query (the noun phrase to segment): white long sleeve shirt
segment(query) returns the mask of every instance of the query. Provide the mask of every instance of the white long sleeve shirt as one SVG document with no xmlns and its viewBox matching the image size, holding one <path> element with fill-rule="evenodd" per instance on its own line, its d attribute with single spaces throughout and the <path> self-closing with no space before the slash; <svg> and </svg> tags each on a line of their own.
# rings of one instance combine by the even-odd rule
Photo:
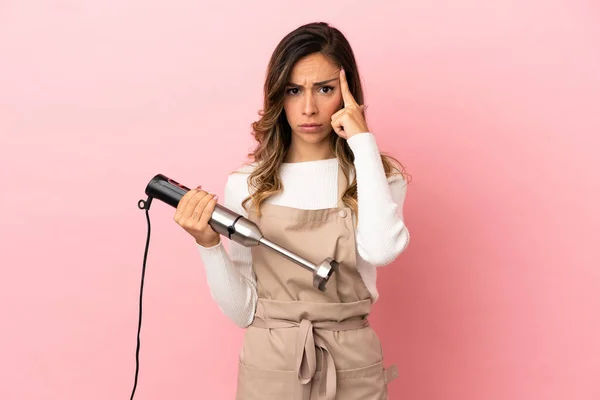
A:
<svg viewBox="0 0 600 400">
<path fill-rule="evenodd" d="M 374 302 L 379 298 L 376 283 L 377 267 L 389 264 L 407 247 L 410 237 L 403 218 L 403 206 L 407 188 L 406 183 L 400 175 L 386 177 L 374 135 L 368 132 L 354 135 L 347 140 L 355 158 L 354 163 L 356 171 L 359 223 L 356 229 L 356 252 L 357 268 Z M 198 245 L 198 249 L 205 268 L 209 290 L 222 312 L 240 327 L 247 327 L 252 323 L 257 301 L 257 284 L 253 270 L 251 249 L 227 239 L 228 250 L 223 242 L 208 248 Z M 280 170 L 284 191 L 264 201 L 271 204 L 310 210 L 336 207 L 339 196 L 337 192 L 338 159 L 332 159 L 291 163 L 283 163 Z M 247 179 L 254 166 L 246 166 L 228 176 L 222 205 L 245 217 L 249 216 L 240 203 L 249 195 Z"/>
</svg>

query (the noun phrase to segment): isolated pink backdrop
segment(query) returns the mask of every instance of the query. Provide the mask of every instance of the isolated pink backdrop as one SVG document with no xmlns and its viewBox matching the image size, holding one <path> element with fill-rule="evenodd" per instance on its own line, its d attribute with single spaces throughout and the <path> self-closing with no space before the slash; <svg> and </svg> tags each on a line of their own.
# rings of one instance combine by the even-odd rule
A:
<svg viewBox="0 0 600 400">
<path fill-rule="evenodd" d="M 370 125 L 381 149 L 404 161 L 413 177 L 404 212 L 412 234 L 411 246 L 395 263 L 380 270 L 380 297 L 371 320 L 381 337 L 388 362 L 397 362 L 401 377 L 390 386 L 392 399 L 447 400 L 596 400 L 600 398 L 600 266 L 598 229 L 600 102 L 600 5 L 591 1 L 405 1 L 400 3 L 369 1 L 304 2 L 86 1 L 4 1 L 0 2 L 0 249 L 0 399 L 127 399 L 134 379 L 139 285 L 147 227 L 144 212 L 136 208 L 149 178 L 161 172 L 189 186 L 200 184 L 222 196 L 225 179 L 251 148 L 250 124 L 260 108 L 265 67 L 275 45 L 289 31 L 308 21 L 325 20 L 345 31 L 355 50 L 366 89 Z M 135 399 L 233 399 L 238 355 L 243 333 L 223 316 L 209 294 L 203 267 L 192 239 L 172 221 L 173 208 L 156 201 L 150 211 L 152 231 L 144 297 L 140 378 Z"/>
</svg>

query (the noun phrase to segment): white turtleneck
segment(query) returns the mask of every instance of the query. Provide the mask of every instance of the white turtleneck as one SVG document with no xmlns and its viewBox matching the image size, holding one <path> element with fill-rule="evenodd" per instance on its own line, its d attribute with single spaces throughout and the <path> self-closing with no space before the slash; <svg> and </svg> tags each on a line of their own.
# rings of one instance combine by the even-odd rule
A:
<svg viewBox="0 0 600 400">
<path fill-rule="evenodd" d="M 403 208 L 407 185 L 400 174 L 386 177 L 374 135 L 369 132 L 353 135 L 347 140 L 355 158 L 358 206 L 358 213 L 361 217 L 356 230 L 356 253 L 357 268 L 375 303 L 378 297 L 376 282 L 377 273 L 376 268 L 393 262 L 409 243 L 409 232 L 403 221 Z M 257 300 L 256 278 L 253 271 L 251 249 L 227 239 L 228 245 L 226 250 L 223 241 L 209 249 L 197 244 L 204 266 L 211 295 L 223 313 L 241 328 L 252 324 Z M 271 204 L 310 210 L 336 207 L 338 199 L 337 187 L 338 171 L 338 159 L 332 159 L 282 164 L 280 174 L 284 188 L 283 192 L 264 200 Z M 224 191 L 223 206 L 245 217 L 249 216 L 240 203 L 249 195 L 247 179 L 253 167 L 246 166 L 228 176 Z"/>
</svg>

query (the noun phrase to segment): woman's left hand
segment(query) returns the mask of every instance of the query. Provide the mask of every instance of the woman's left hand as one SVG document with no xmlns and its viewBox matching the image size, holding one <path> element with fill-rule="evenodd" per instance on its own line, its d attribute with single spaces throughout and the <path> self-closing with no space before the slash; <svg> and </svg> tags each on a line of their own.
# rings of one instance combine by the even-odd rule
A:
<svg viewBox="0 0 600 400">
<path fill-rule="evenodd" d="M 344 108 L 343 108 L 332 115 L 331 120 L 331 124 L 336 134 L 346 139 L 348 139 L 354 135 L 360 133 L 369 132 L 364 116 L 364 110 L 366 106 L 358 104 L 351 93 L 347 82 L 345 72 L 342 67 L 340 71 L 340 88 L 344 104 Z"/>
</svg>

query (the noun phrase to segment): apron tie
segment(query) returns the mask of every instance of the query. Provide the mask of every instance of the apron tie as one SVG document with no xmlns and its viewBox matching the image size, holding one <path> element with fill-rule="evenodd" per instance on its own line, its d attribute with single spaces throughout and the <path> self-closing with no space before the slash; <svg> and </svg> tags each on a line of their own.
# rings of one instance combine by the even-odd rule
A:
<svg viewBox="0 0 600 400">
<path fill-rule="evenodd" d="M 368 319 L 351 319 L 339 322 L 329 321 L 313 322 L 304 318 L 300 323 L 291 321 L 255 318 L 252 326 L 268 329 L 289 328 L 298 327 L 295 351 L 296 357 L 295 371 L 298 379 L 298 385 L 294 393 L 294 400 L 308 400 L 313 378 L 316 372 L 316 354 L 318 348 L 321 362 L 320 384 L 318 395 L 318 400 L 334 400 L 337 390 L 336 369 L 333 357 L 328 349 L 325 341 L 314 330 L 340 331 L 358 329 L 368 326 Z"/>
<path fill-rule="evenodd" d="M 304 319 L 300 323 L 297 335 L 295 354 L 296 354 L 296 371 L 300 384 L 306 384 L 312 380 L 316 370 L 316 363 L 315 340 L 312 321 Z"/>
</svg>

